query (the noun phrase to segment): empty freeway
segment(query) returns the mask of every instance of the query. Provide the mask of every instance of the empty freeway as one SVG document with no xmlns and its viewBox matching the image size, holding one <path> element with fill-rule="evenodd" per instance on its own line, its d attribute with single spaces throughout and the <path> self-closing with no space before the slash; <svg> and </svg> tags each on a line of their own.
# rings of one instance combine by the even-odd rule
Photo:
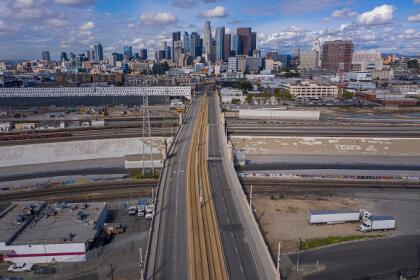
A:
<svg viewBox="0 0 420 280">
<path fill-rule="evenodd" d="M 279 275 L 274 266 L 258 227 L 247 202 L 232 164 L 227 157 L 226 139 L 224 133 L 217 94 L 210 94 L 207 99 L 203 94 L 194 99 L 171 148 L 160 179 L 156 204 L 156 214 L 152 224 L 145 273 L 146 279 L 227 279 L 278 279 Z M 215 217 L 217 221 L 215 225 L 212 221 Z M 222 274 L 226 268 L 227 275 Z M 208 275 L 202 271 L 209 271 Z"/>
</svg>

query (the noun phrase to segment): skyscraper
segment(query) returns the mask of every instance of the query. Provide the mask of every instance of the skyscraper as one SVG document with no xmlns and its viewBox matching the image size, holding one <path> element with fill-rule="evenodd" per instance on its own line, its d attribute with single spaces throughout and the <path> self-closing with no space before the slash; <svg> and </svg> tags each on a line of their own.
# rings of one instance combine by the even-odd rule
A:
<svg viewBox="0 0 420 280">
<path fill-rule="evenodd" d="M 51 62 L 50 53 L 49 51 L 43 51 L 41 56 L 43 61 L 47 61 L 45 62 L 49 63 Z"/>
<path fill-rule="evenodd" d="M 61 52 L 60 57 L 60 61 L 67 61 L 68 60 L 67 55 L 67 53 L 65 52 Z"/>
<path fill-rule="evenodd" d="M 182 50 L 182 41 L 178 40 L 180 41 L 175 41 L 174 48 L 173 54 L 174 53 L 173 61 L 178 62 L 179 62 L 180 56 L 181 58 Z"/>
<path fill-rule="evenodd" d="M 231 36 L 231 56 L 235 56 L 240 54 L 241 50 L 241 43 L 239 35 L 235 34 L 234 34 L 232 35 Z"/>
<path fill-rule="evenodd" d="M 174 54 L 175 46 L 175 42 L 181 41 L 181 35 L 180 31 L 176 31 L 178 32 L 173 32 L 172 35 L 172 61 L 175 61 L 175 52 Z"/>
<path fill-rule="evenodd" d="M 256 32 L 251 32 L 251 51 L 250 49 L 251 54 L 249 55 L 254 55 L 254 51 L 256 50 L 257 34 Z"/>
<path fill-rule="evenodd" d="M 140 48 L 140 59 L 142 60 L 146 60 L 148 57 L 147 49 L 142 48 L 141 50 Z"/>
<path fill-rule="evenodd" d="M 215 58 L 217 61 L 224 60 L 224 49 L 225 31 L 225 27 L 218 27 L 216 30 L 215 38 L 216 44 Z"/>
<path fill-rule="evenodd" d="M 191 33 L 190 42 L 190 51 L 191 55 L 193 58 L 194 59 L 199 56 L 201 56 L 201 49 L 200 36 L 197 32 L 193 32 Z"/>
<path fill-rule="evenodd" d="M 225 34 L 224 39 L 224 60 L 227 61 L 227 60 L 231 55 L 230 56 L 231 48 L 231 34 Z"/>
<path fill-rule="evenodd" d="M 245 28 L 239 28 L 237 29 L 237 33 L 239 36 L 239 37 L 241 44 L 240 55 L 247 55 L 251 56 L 252 55 L 251 40 L 251 28 L 247 27 Z"/>
<path fill-rule="evenodd" d="M 210 21 L 205 21 L 204 32 L 203 44 L 203 48 L 204 56 L 207 61 L 211 61 L 212 53 L 211 54 L 212 48 L 212 38 Z"/>
<path fill-rule="evenodd" d="M 184 32 L 183 41 L 183 46 L 185 53 L 190 53 L 191 49 L 190 51 L 190 37 L 188 32 Z"/>
<path fill-rule="evenodd" d="M 123 48 L 124 60 L 129 61 L 132 59 L 133 55 L 133 50 L 132 46 L 124 46 Z"/>
<path fill-rule="evenodd" d="M 94 46 L 95 54 L 95 60 L 98 61 L 102 61 L 104 57 L 103 56 L 103 48 L 101 44 L 98 44 Z"/>
<path fill-rule="evenodd" d="M 331 71 L 336 72 L 342 71 L 347 72 L 351 71 L 352 60 L 353 50 L 353 45 L 352 41 L 347 41 L 337 40 L 335 41 L 328 41 L 324 42 L 322 49 L 322 69 Z"/>
<path fill-rule="evenodd" d="M 321 42 L 318 37 L 318 39 L 313 43 L 313 47 L 312 50 L 316 51 L 318 54 L 317 68 L 319 69 L 321 66 L 322 50 L 322 46 Z"/>
</svg>

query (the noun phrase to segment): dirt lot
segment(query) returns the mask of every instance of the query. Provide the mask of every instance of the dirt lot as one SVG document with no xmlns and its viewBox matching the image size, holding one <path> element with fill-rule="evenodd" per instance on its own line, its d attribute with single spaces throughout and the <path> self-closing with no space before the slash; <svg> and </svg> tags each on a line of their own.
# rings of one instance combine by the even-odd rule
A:
<svg viewBox="0 0 420 280">
<path fill-rule="evenodd" d="M 262 230 L 268 242 L 273 253 L 277 251 L 278 241 L 282 242 L 281 248 L 282 252 L 296 251 L 298 237 L 303 239 L 324 238 L 334 236 L 370 235 L 375 235 L 379 234 L 388 236 L 416 234 L 420 234 L 420 210 L 418 206 L 420 202 L 420 190 L 392 190 L 388 189 L 376 190 L 350 189 L 341 191 L 335 194 L 327 193 L 323 193 L 307 195 L 299 195 L 291 196 L 285 195 L 285 199 L 277 200 L 272 200 L 267 197 L 258 197 L 253 200 L 253 204 L 257 212 L 256 214 Z M 311 225 L 308 224 L 308 210 L 326 210 L 339 209 L 346 208 L 354 209 L 365 208 L 377 215 L 391 215 L 396 218 L 397 229 L 393 231 L 383 232 L 361 233 L 358 229 L 358 223 L 341 224 L 321 226 Z"/>
</svg>

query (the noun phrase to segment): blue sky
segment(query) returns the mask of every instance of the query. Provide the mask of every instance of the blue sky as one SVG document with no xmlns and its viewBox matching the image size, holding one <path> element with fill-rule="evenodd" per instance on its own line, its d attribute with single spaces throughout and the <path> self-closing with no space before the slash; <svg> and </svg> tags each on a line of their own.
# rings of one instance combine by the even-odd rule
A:
<svg viewBox="0 0 420 280">
<path fill-rule="evenodd" d="M 195 31 L 202 32 L 204 20 L 210 19 L 214 30 L 216 26 L 226 26 L 233 34 L 238 26 L 249 26 L 258 32 L 258 48 L 265 50 L 276 50 L 286 53 L 291 53 L 297 48 L 310 48 L 316 37 L 322 40 L 345 39 L 352 39 L 356 49 L 375 49 L 385 52 L 393 52 L 405 54 L 420 54 L 420 0 L 380 1 L 376 0 L 237 0 L 0 0 L 0 59 L 38 59 L 42 50 L 50 50 L 53 58 L 57 59 L 61 51 L 80 53 L 90 48 L 96 43 L 101 42 L 104 47 L 106 56 L 113 51 L 122 52 L 122 45 L 132 45 L 137 52 L 139 48 L 158 49 L 161 40 L 169 40 L 172 31 Z"/>
</svg>

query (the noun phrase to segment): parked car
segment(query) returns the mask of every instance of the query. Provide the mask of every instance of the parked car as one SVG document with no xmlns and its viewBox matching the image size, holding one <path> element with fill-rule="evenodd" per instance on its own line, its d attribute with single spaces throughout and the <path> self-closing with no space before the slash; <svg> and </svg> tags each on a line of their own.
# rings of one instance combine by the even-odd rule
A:
<svg viewBox="0 0 420 280">
<path fill-rule="evenodd" d="M 130 207 L 129 208 L 128 214 L 131 216 L 132 215 L 136 215 L 137 211 L 137 206 L 132 206 Z"/>
<path fill-rule="evenodd" d="M 32 270 L 33 266 L 33 264 L 24 263 L 22 264 L 15 264 L 11 265 L 8 269 L 9 272 L 28 272 Z"/>
</svg>

